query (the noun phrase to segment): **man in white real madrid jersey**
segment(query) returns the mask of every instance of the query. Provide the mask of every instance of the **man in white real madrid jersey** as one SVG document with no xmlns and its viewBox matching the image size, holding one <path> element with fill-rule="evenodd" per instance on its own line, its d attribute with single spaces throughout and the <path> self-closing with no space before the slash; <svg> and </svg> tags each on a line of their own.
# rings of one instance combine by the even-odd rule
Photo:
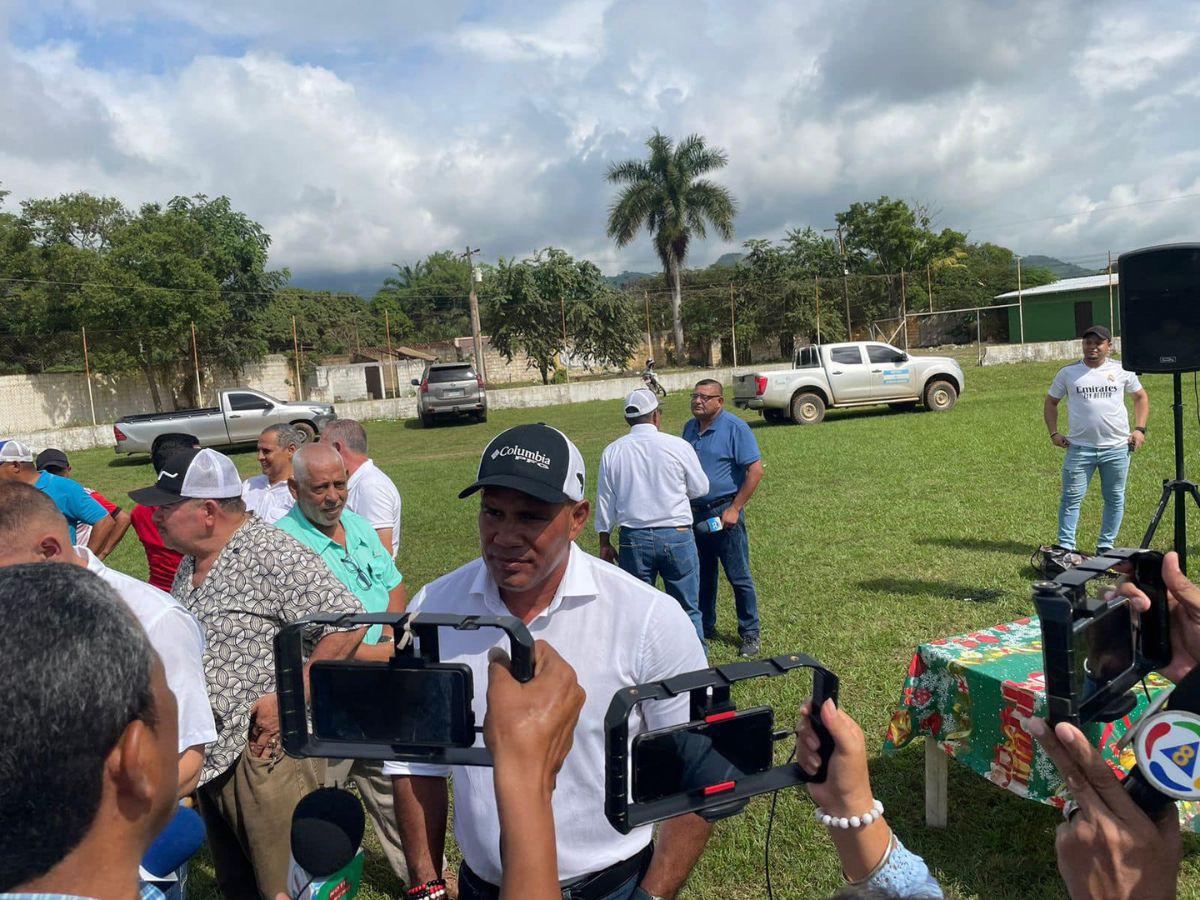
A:
<svg viewBox="0 0 1200 900">
<path fill-rule="evenodd" d="M 578 450 L 561 432 L 541 424 L 518 426 L 499 435 L 485 448 L 476 479 L 459 497 L 480 493 L 480 558 L 422 588 L 407 609 L 458 615 L 513 615 L 525 622 L 534 638 L 547 641 L 574 667 L 587 698 L 553 796 L 559 880 L 572 897 L 584 900 L 673 897 L 683 885 L 708 840 L 710 825 L 691 814 L 660 824 L 655 844 L 648 826 L 622 836 L 604 817 L 605 772 L 604 715 L 616 690 L 705 668 L 706 659 L 695 631 L 677 602 L 618 568 L 585 553 L 573 542 L 587 524 L 589 504 L 584 495 L 584 464 Z M 446 774 L 453 775 L 455 834 L 464 859 L 459 876 L 460 899 L 497 898 L 501 881 L 500 839 L 492 769 L 389 763 L 403 847 L 416 891 L 433 882 L 426 896 L 437 895 L 448 805 Z M 501 632 L 442 630 L 439 648 L 443 661 L 465 663 L 473 670 L 475 721 L 482 721 L 486 711 L 488 650 L 507 645 Z M 634 733 L 688 721 L 688 697 L 644 704 L 630 718 Z"/>
<path fill-rule="evenodd" d="M 1066 449 L 1062 470 L 1062 492 L 1059 513 L 1058 545 L 1069 550 L 1076 550 L 1076 532 L 1081 504 L 1093 474 L 1100 472 L 1104 509 L 1097 544 L 1098 553 L 1115 546 L 1123 514 L 1125 488 L 1131 454 L 1141 447 L 1145 439 L 1149 405 L 1148 396 L 1136 375 L 1108 358 L 1112 348 L 1111 334 L 1105 326 L 1093 325 L 1083 334 L 1083 360 L 1065 367 L 1056 374 L 1044 403 L 1044 419 L 1053 444 Z M 1068 402 L 1069 434 L 1064 437 L 1058 430 L 1058 406 L 1065 396 Z M 1131 433 L 1124 401 L 1125 394 L 1133 395 L 1135 427 Z"/>
</svg>

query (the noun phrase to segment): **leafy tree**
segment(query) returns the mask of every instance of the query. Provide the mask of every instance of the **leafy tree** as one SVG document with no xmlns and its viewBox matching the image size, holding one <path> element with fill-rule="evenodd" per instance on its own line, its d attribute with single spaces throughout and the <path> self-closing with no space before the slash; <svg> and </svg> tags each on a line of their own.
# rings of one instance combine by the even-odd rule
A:
<svg viewBox="0 0 1200 900">
<path fill-rule="evenodd" d="M 726 166 L 728 158 L 724 150 L 707 146 L 704 138 L 697 134 L 690 135 L 675 145 L 671 139 L 656 130 L 646 145 L 650 152 L 646 160 L 629 160 L 609 166 L 607 181 L 623 186 L 610 210 L 607 232 L 619 247 L 629 244 L 644 226 L 650 233 L 671 289 L 673 330 L 676 352 L 681 360 L 685 354 L 682 314 L 681 274 L 692 239 L 705 239 L 710 224 L 724 240 L 732 240 L 736 203 L 729 190 L 701 176 Z"/>
<path fill-rule="evenodd" d="M 469 305 L 468 300 L 471 272 L 465 259 L 451 251 L 439 251 L 413 264 L 393 264 L 397 274 L 386 279 L 372 301 L 372 308 L 376 310 L 382 327 L 383 323 L 382 309 L 387 308 L 394 338 L 400 334 L 407 340 L 422 342 L 448 340 L 470 333 Z"/>
<path fill-rule="evenodd" d="M 494 347 L 510 361 L 519 353 L 524 353 L 530 366 L 538 370 L 544 385 L 548 383 L 558 355 L 569 350 L 595 365 L 624 366 L 640 340 L 640 327 L 635 303 L 608 285 L 594 263 L 575 260 L 562 249 L 548 248 L 523 261 L 501 260 L 488 284 L 482 313 Z M 564 322 L 568 338 L 564 340 Z"/>
</svg>

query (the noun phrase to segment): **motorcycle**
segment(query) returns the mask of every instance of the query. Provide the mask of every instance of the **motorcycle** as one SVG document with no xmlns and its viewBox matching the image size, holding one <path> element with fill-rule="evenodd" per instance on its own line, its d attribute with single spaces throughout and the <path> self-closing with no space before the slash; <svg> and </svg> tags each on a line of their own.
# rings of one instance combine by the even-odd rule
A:
<svg viewBox="0 0 1200 900">
<path fill-rule="evenodd" d="M 647 359 L 645 369 L 641 374 L 642 379 L 646 388 L 658 395 L 663 397 L 667 397 L 667 391 L 657 379 L 653 370 L 654 364 L 654 359 Z"/>
</svg>

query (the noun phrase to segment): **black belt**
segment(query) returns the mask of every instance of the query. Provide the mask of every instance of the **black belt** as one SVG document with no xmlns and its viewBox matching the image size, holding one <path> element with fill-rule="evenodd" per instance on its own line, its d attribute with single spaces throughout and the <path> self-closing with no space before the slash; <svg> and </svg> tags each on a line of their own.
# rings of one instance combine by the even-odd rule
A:
<svg viewBox="0 0 1200 900">
<path fill-rule="evenodd" d="M 648 870 L 653 853 L 652 842 L 636 855 L 599 871 L 562 882 L 560 886 L 564 900 L 597 900 L 606 896 L 636 876 L 640 878 Z M 478 876 L 464 861 L 460 867 L 459 875 L 460 885 L 467 885 L 477 894 L 491 900 L 499 899 L 499 888 Z"/>
<path fill-rule="evenodd" d="M 730 503 L 736 496 L 736 494 L 728 494 L 711 500 L 699 502 L 693 502 L 691 505 L 693 511 L 701 510 L 706 511 L 721 505 Z"/>
</svg>

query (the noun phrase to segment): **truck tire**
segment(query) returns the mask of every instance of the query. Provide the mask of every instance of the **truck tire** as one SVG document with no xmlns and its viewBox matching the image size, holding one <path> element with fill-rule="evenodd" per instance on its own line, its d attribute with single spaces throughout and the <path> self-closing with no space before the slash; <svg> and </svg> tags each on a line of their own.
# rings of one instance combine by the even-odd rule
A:
<svg viewBox="0 0 1200 900">
<path fill-rule="evenodd" d="M 791 420 L 796 424 L 803 425 L 811 425 L 820 423 L 824 418 L 826 410 L 826 404 L 819 395 L 811 392 L 797 393 L 792 399 L 790 407 Z"/>
<path fill-rule="evenodd" d="M 430 428 L 434 426 L 435 420 L 432 413 L 421 413 L 420 418 L 423 428 Z"/>
<path fill-rule="evenodd" d="M 946 412 L 953 408 L 956 403 L 958 392 L 954 385 L 948 381 L 940 379 L 931 381 L 926 387 L 924 394 L 924 404 L 927 410 L 935 412 Z"/>
<path fill-rule="evenodd" d="M 303 439 L 303 444 L 312 443 L 316 437 L 317 431 L 314 425 L 306 421 L 299 421 L 290 424 L 299 431 Z"/>
</svg>

